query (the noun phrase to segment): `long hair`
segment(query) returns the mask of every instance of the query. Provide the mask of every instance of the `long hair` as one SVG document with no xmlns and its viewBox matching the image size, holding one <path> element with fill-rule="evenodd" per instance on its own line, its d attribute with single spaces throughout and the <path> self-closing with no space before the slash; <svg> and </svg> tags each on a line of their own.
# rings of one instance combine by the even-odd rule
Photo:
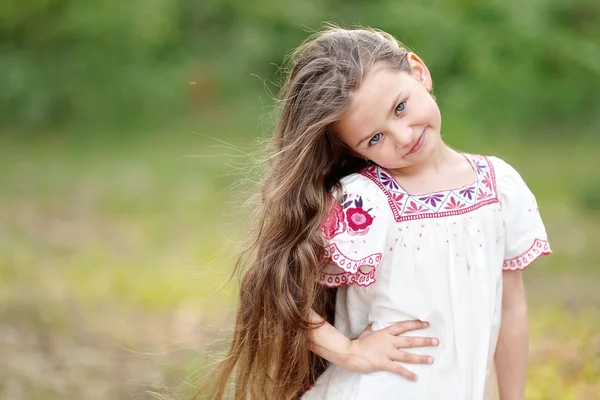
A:
<svg viewBox="0 0 600 400">
<path fill-rule="evenodd" d="M 313 383 L 326 366 L 325 361 L 310 351 L 310 332 L 317 327 L 310 322 L 311 309 L 331 323 L 335 292 L 317 284 L 317 279 L 324 266 L 323 258 L 325 241 L 320 228 L 331 207 L 331 192 L 338 187 L 341 178 L 364 167 L 365 160 L 355 157 L 335 135 L 333 126 L 348 109 L 354 92 L 375 63 L 384 62 L 394 69 L 410 72 L 406 49 L 390 35 L 373 29 L 346 29 L 328 27 L 307 40 L 291 54 L 289 72 L 281 93 L 277 126 L 272 137 L 270 153 L 259 189 L 261 203 L 253 241 L 246 254 L 251 254 L 250 264 L 242 279 L 232 344 L 225 359 L 221 361 L 196 394 L 203 398 L 222 399 L 227 391 L 228 383 L 235 371 L 234 400 L 274 399 L 281 400 L 296 399 Z M 235 268 L 242 268 L 241 257 Z"/>
</svg>

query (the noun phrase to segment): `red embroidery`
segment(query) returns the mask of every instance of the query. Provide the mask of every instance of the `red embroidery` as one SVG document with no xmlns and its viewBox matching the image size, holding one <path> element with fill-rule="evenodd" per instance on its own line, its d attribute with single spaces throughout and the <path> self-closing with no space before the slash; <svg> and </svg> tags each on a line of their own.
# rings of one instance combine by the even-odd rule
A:
<svg viewBox="0 0 600 400">
<path fill-rule="evenodd" d="M 346 230 L 346 224 L 343 209 L 341 204 L 334 200 L 334 204 L 328 216 L 322 226 L 321 229 L 327 239 L 331 239 L 338 235 Z"/>
<path fill-rule="evenodd" d="M 511 259 L 505 260 L 503 266 L 503 270 L 523 270 L 530 266 L 536 259 L 543 255 L 547 255 L 552 254 L 549 244 L 547 240 L 539 239 L 535 239 L 533 243 L 529 249 L 520 255 L 516 257 Z"/>
<path fill-rule="evenodd" d="M 373 222 L 373 217 L 361 207 L 356 207 L 354 208 L 348 208 L 346 211 L 347 223 L 350 228 L 355 231 L 361 231 L 367 229 Z"/>
</svg>

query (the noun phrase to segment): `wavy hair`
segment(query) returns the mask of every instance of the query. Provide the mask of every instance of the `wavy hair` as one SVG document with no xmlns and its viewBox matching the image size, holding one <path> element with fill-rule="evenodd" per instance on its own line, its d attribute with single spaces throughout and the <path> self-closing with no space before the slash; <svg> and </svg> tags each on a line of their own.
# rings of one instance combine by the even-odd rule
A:
<svg viewBox="0 0 600 400">
<path fill-rule="evenodd" d="M 200 387 L 194 398 L 222 399 L 226 395 L 229 381 L 235 373 L 232 396 L 236 400 L 260 399 L 295 400 L 313 383 L 326 366 L 326 361 L 310 351 L 310 333 L 316 326 L 310 322 L 311 309 L 333 324 L 333 308 L 335 304 L 335 292 L 317 284 L 317 279 L 324 266 L 323 259 L 325 240 L 320 228 L 331 207 L 331 194 L 339 185 L 340 178 L 364 168 L 366 161 L 357 157 L 336 137 L 333 126 L 348 109 L 354 93 L 375 63 L 384 62 L 394 69 L 410 73 L 411 69 L 406 57 L 408 50 L 389 34 L 373 29 L 346 29 L 327 27 L 304 42 L 289 56 L 290 67 L 280 97 L 278 120 L 273 136 L 264 176 L 260 184 L 260 206 L 252 243 L 245 253 L 251 257 L 241 282 L 238 307 L 232 343 L 227 355 Z M 236 270 L 243 268 L 243 255 L 236 265 Z"/>
</svg>

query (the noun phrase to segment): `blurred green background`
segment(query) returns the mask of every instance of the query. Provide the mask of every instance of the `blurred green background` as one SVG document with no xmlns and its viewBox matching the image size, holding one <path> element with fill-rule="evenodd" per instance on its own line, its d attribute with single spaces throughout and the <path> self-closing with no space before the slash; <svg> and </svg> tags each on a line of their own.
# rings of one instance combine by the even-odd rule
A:
<svg viewBox="0 0 600 400">
<path fill-rule="evenodd" d="M 600 3 L 596 0 L 438 0 L 256 1 L 212 0 L 109 0 L 90 2 L 71 0 L 0 1 L 0 399 L 150 399 L 155 392 L 185 395 L 211 358 L 222 346 L 235 305 L 235 282 L 216 293 L 230 274 L 239 242 L 249 225 L 241 204 L 253 193 L 244 182 L 257 149 L 256 140 L 270 134 L 274 95 L 282 78 L 278 70 L 287 52 L 327 21 L 350 26 L 369 25 L 391 32 L 421 55 L 432 72 L 444 122 L 444 140 L 463 151 L 497 155 L 516 166 L 537 196 L 554 252 L 527 271 L 532 341 L 527 400 L 600 399 L 600 186 L 597 155 L 600 148 Z"/>
</svg>

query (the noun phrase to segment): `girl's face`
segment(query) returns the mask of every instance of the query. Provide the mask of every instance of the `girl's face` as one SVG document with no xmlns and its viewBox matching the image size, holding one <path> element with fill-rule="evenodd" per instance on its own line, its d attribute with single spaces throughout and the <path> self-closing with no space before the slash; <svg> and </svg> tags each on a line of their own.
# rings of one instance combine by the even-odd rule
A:
<svg viewBox="0 0 600 400">
<path fill-rule="evenodd" d="M 350 108 L 334 126 L 334 130 L 342 141 L 359 157 L 368 159 L 387 169 L 398 169 L 414 167 L 431 161 L 432 157 L 443 144 L 440 136 L 441 122 L 440 110 L 430 93 L 432 82 L 429 71 L 420 58 L 409 52 L 408 59 L 412 68 L 412 74 L 391 69 L 388 64 L 382 63 L 376 64 L 366 75 L 358 90 L 354 92 Z"/>
</svg>

